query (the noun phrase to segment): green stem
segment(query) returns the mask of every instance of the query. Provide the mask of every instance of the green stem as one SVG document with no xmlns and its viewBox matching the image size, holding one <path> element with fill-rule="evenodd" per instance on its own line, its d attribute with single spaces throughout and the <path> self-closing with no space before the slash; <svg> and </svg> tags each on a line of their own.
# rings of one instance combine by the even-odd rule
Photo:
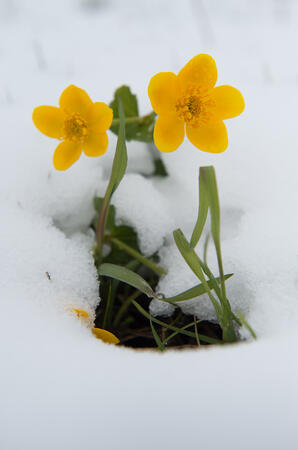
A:
<svg viewBox="0 0 298 450">
<path fill-rule="evenodd" d="M 178 334 L 181 334 L 180 331 L 176 331 L 171 334 L 165 339 L 163 340 L 163 344 L 165 345 L 174 337 Z M 180 329 L 178 330 L 185 330 L 195 325 L 196 325 L 197 322 L 199 322 L 201 321 L 196 319 L 196 321 L 194 322 L 192 322 L 184 326 Z M 173 326 L 173 324 L 169 324 L 172 326 Z"/>
<path fill-rule="evenodd" d="M 114 321 L 112 325 L 116 328 L 118 325 L 124 314 L 131 303 L 134 300 L 139 296 L 141 295 L 141 292 L 137 290 L 138 291 L 136 291 L 126 299 L 118 311 Z"/>
<path fill-rule="evenodd" d="M 151 317 L 152 322 L 154 322 L 173 331 L 183 334 L 190 337 L 196 338 L 196 337 L 195 333 L 190 332 L 183 329 L 184 328 L 179 328 L 172 326 L 153 317 L 146 311 L 134 300 L 133 299 L 132 303 L 140 313 L 150 320 Z M 223 342 L 213 338 L 199 334 L 198 337 L 199 335 L 200 340 L 206 342 L 210 344 L 223 344 Z"/>
<path fill-rule="evenodd" d="M 119 248 L 123 250 L 134 258 L 139 261 L 150 269 L 154 272 L 159 276 L 166 274 L 165 270 L 161 268 L 137 251 L 123 242 L 116 238 L 112 237 L 111 242 L 113 243 Z"/>
<path fill-rule="evenodd" d="M 133 123 L 141 124 L 145 123 L 149 118 L 150 120 L 152 116 L 156 116 L 156 114 L 153 110 L 152 112 L 146 115 L 142 116 L 137 116 L 129 117 L 125 118 L 125 124 L 135 124 Z M 112 126 L 116 126 L 120 124 L 120 119 L 116 118 L 114 119 L 113 119 L 111 127 Z"/>
<path fill-rule="evenodd" d="M 103 329 L 106 329 L 106 325 L 107 325 L 108 318 L 110 311 L 111 302 L 112 294 L 112 284 L 113 283 L 109 282 L 109 286 L 108 295 L 107 304 L 105 310 L 102 326 Z"/>
</svg>

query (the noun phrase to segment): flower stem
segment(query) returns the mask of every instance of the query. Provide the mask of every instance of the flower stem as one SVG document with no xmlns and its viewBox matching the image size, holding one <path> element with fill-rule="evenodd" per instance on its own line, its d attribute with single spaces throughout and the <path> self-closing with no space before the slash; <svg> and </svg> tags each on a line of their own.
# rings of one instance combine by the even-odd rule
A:
<svg viewBox="0 0 298 450">
<path fill-rule="evenodd" d="M 104 236 L 105 226 L 107 217 L 108 207 L 109 209 L 110 194 L 108 190 L 107 190 L 103 199 L 102 205 L 100 211 L 98 219 L 97 228 L 96 235 L 97 233 L 97 253 L 101 259 L 103 243 L 104 243 Z"/>
<path fill-rule="evenodd" d="M 153 110 L 152 112 L 146 115 L 142 116 L 137 116 L 129 117 L 125 118 L 125 124 L 135 124 L 133 123 L 141 124 L 145 123 L 148 120 L 156 116 L 156 114 Z M 120 119 L 116 118 L 112 120 L 112 126 L 116 126 L 120 124 Z"/>
</svg>

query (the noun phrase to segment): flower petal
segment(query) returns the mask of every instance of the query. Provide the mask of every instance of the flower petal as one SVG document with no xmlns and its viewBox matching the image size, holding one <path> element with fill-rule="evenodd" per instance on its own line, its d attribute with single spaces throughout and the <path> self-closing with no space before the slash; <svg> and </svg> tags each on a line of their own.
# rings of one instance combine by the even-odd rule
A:
<svg viewBox="0 0 298 450">
<path fill-rule="evenodd" d="M 177 101 L 178 95 L 178 84 L 177 77 L 174 73 L 170 72 L 160 72 L 151 78 L 148 88 L 148 93 L 152 106 L 154 110 L 157 114 L 168 113 L 175 111 L 175 105 Z"/>
<path fill-rule="evenodd" d="M 56 138 L 58 139 L 62 137 L 63 133 L 63 129 L 65 114 L 62 110 L 57 107 L 49 106 L 39 106 L 39 107 L 34 108 L 32 118 L 35 125 L 38 129 L 40 131 L 44 134 L 49 137 Z"/>
<path fill-rule="evenodd" d="M 178 79 L 180 84 L 182 88 L 186 88 L 189 85 L 195 85 L 205 90 L 211 89 L 215 84 L 217 80 L 217 69 L 216 64 L 214 60 L 210 55 L 206 54 L 199 54 L 194 57 L 182 68 L 178 74 Z"/>
<path fill-rule="evenodd" d="M 108 145 L 108 137 L 106 132 L 99 133 L 93 132 L 91 132 L 88 138 L 84 144 L 83 145 L 84 152 L 86 156 L 93 157 L 97 157 L 102 155 L 106 152 Z"/>
<path fill-rule="evenodd" d="M 220 153 L 226 150 L 228 145 L 228 141 L 227 130 L 225 125 L 221 120 L 216 122 L 212 122 L 195 127 L 187 126 L 186 131 L 187 136 L 191 143 L 201 150 L 206 152 L 213 153 Z"/>
<path fill-rule="evenodd" d="M 69 114 L 77 113 L 83 115 L 81 116 L 86 117 L 87 111 L 90 106 L 92 102 L 86 91 L 73 85 L 70 85 L 63 91 L 60 97 L 59 102 L 60 107 L 64 110 Z"/>
<path fill-rule="evenodd" d="M 88 318 L 89 316 L 89 314 L 84 310 L 77 308 L 72 308 L 72 310 L 76 313 L 78 318 L 84 317 L 82 318 Z"/>
<path fill-rule="evenodd" d="M 54 153 L 53 159 L 53 163 L 56 170 L 65 170 L 67 169 L 78 160 L 81 154 L 82 150 L 82 143 L 73 142 L 65 140 L 58 145 Z"/>
<path fill-rule="evenodd" d="M 170 115 L 162 115 L 157 118 L 154 129 L 154 141 L 156 146 L 160 151 L 165 152 L 171 152 L 176 150 L 182 143 L 185 135 L 184 122 L 178 118 L 176 114 L 172 114 Z"/>
<path fill-rule="evenodd" d="M 120 342 L 118 338 L 115 335 L 108 331 L 103 329 L 97 328 L 92 328 L 92 332 L 96 337 L 104 342 L 112 344 L 117 344 Z"/>
<path fill-rule="evenodd" d="M 231 86 L 225 85 L 214 88 L 210 93 L 210 99 L 215 102 L 214 109 L 212 109 L 217 117 L 222 120 L 230 118 L 237 116 L 242 113 L 245 107 L 245 103 L 242 95 L 239 90 Z"/>
<path fill-rule="evenodd" d="M 113 118 L 113 111 L 108 105 L 103 102 L 94 102 L 89 108 L 87 112 L 87 118 L 88 124 L 92 130 L 99 132 L 103 132 L 110 128 Z"/>
</svg>

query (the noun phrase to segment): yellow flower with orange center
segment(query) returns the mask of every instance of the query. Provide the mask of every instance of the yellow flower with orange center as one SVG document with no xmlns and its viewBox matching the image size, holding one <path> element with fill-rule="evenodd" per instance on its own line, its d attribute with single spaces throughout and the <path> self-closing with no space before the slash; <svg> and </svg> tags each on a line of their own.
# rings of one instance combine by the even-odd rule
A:
<svg viewBox="0 0 298 450">
<path fill-rule="evenodd" d="M 54 167 L 58 170 L 66 170 L 81 157 L 82 150 L 87 156 L 94 157 L 101 156 L 106 152 L 108 145 L 108 139 L 106 131 L 110 128 L 113 118 L 113 111 L 104 102 L 93 102 L 85 91 L 73 85 L 69 85 L 62 93 L 59 100 L 59 107 L 49 106 L 40 106 L 35 108 L 33 112 L 33 121 L 36 127 L 44 134 L 49 137 L 58 139 L 63 141 L 57 147 L 54 153 L 53 160 Z"/>
<path fill-rule="evenodd" d="M 149 96 L 153 109 L 158 115 L 154 130 L 154 141 L 157 148 L 163 152 L 171 152 L 177 149 L 182 143 L 186 134 L 191 143 L 204 152 L 220 153 L 227 149 L 228 143 L 227 129 L 223 121 L 241 114 L 245 106 L 244 100 L 241 93 L 236 88 L 226 85 L 215 87 L 217 79 L 217 68 L 214 59 L 206 54 L 199 54 L 190 60 L 180 71 L 177 75 L 171 72 L 160 72 L 151 78 L 148 89 Z"/>
</svg>

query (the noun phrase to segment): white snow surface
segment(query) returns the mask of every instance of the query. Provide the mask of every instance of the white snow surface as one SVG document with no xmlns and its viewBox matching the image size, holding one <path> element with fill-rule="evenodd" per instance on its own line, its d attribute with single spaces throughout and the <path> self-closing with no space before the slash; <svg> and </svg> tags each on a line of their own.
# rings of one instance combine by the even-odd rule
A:
<svg viewBox="0 0 298 450">
<path fill-rule="evenodd" d="M 297 449 L 298 388 L 297 383 L 298 308 L 297 295 L 298 284 L 297 131 L 298 77 L 297 43 L 298 39 L 298 5 L 296 1 L 218 0 L 142 0 L 65 0 L 45 2 L 31 0 L 0 0 L 0 109 L 3 170 L 0 179 L 1 220 L 0 351 L 1 365 L 0 450 L 79 450 L 91 447 L 107 449 L 199 448 L 210 449 Z M 241 89 L 246 101 L 245 113 L 227 123 L 230 142 L 228 150 L 220 155 L 210 155 L 199 151 L 186 141 L 175 153 L 161 155 L 171 177 L 151 180 L 146 177 L 152 170 L 152 159 L 147 144 L 128 143 L 129 165 L 127 174 L 114 197 L 118 222 L 132 225 L 138 232 L 141 249 L 148 255 L 159 251 L 161 265 L 169 271 L 159 284 L 159 291 L 171 296 L 198 283 L 174 247 L 172 231 L 179 226 L 189 238 L 197 216 L 199 166 L 213 164 L 216 169 L 222 208 L 222 246 L 225 270 L 236 274 L 226 283 L 233 308 L 243 310 L 259 339 L 235 345 L 191 351 L 158 353 L 135 351 L 107 345 L 96 339 L 71 311 L 73 307 L 84 308 L 92 315 L 98 301 L 98 284 L 91 253 L 93 237 L 87 229 L 93 214 L 92 201 L 95 194 L 102 195 L 108 180 L 116 139 L 109 133 L 110 145 L 106 155 L 95 159 L 83 157 L 67 172 L 56 172 L 51 165 L 56 141 L 46 138 L 35 129 L 31 120 L 32 109 L 39 104 L 56 105 L 63 88 L 72 83 L 87 90 L 92 99 L 109 102 L 116 87 L 127 83 L 138 96 L 142 114 L 150 110 L 147 87 L 150 77 L 160 71 L 178 71 L 194 54 L 211 53 L 217 62 L 219 74 L 218 84 L 231 84 Z M 184 304 L 185 311 L 213 319 L 214 313 L 207 298 Z M 169 307 L 153 301 L 151 312 L 169 314 Z M 215 259 L 211 252 L 210 261 L 214 267 Z"/>
</svg>

